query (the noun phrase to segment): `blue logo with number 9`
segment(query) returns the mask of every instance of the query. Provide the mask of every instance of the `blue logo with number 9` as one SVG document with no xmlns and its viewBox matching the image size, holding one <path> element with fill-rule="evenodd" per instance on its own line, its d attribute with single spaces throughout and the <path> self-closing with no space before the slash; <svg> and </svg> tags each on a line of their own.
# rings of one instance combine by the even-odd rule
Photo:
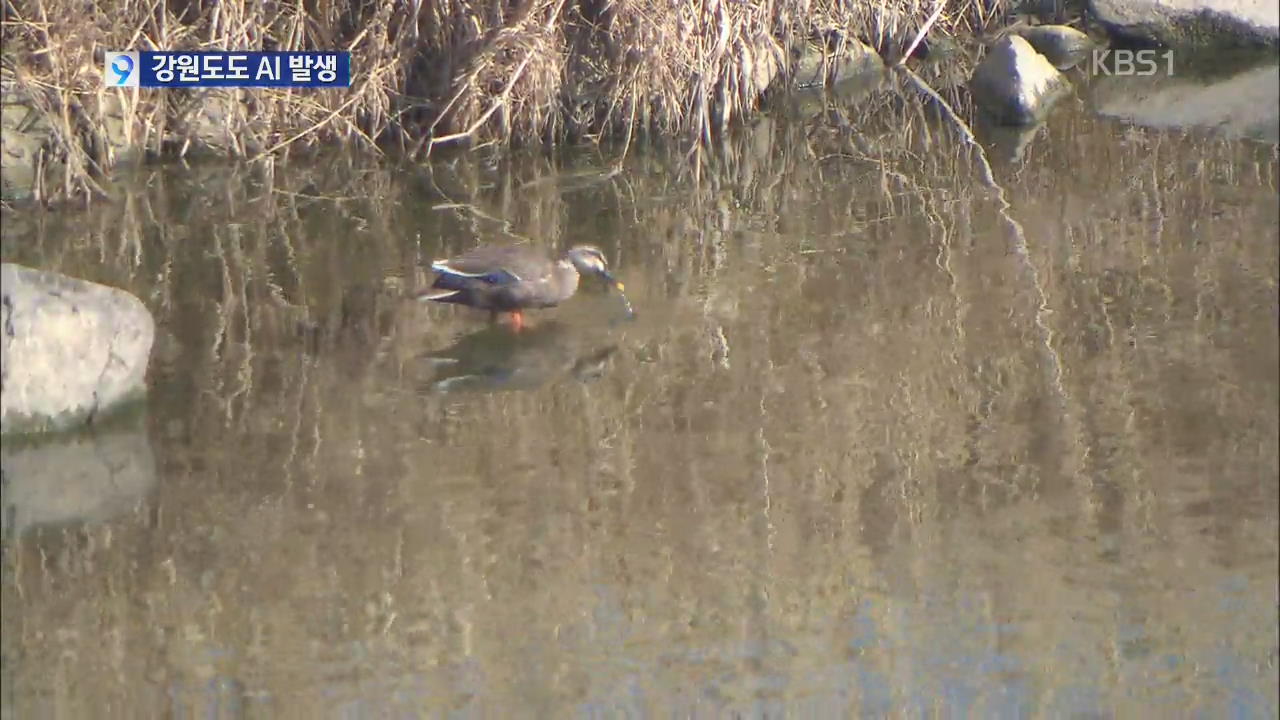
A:
<svg viewBox="0 0 1280 720">
<path fill-rule="evenodd" d="M 134 63 L 131 57 L 124 55 L 116 58 L 112 63 L 112 70 L 116 73 L 117 77 L 116 85 L 123 85 L 133 71 Z"/>
<path fill-rule="evenodd" d="M 139 83 L 140 66 L 137 52 L 106 52 L 104 58 L 103 79 L 105 85 L 113 87 L 137 87 Z"/>
</svg>

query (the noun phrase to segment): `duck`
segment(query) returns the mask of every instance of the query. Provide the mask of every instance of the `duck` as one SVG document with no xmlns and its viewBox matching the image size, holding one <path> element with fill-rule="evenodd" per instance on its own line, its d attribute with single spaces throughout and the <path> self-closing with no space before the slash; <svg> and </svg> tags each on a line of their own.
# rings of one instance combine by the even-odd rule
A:
<svg viewBox="0 0 1280 720">
<path fill-rule="evenodd" d="M 624 284 L 611 273 L 604 253 L 597 246 L 584 244 L 571 247 L 562 257 L 555 259 L 528 245 L 482 245 L 455 257 L 435 260 L 431 266 L 436 275 L 432 287 L 415 295 L 419 301 L 458 304 L 489 311 L 494 322 L 501 316 L 510 316 L 513 328 L 518 331 L 525 327 L 524 310 L 554 307 L 571 298 L 577 291 L 581 275 L 595 276 L 617 291 L 625 303 L 628 316 L 635 314 L 624 293 Z"/>
</svg>

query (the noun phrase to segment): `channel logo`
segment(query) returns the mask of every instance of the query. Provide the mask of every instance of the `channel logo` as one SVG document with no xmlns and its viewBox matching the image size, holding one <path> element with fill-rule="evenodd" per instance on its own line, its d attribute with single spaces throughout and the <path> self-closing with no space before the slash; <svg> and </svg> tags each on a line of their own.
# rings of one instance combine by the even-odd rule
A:
<svg viewBox="0 0 1280 720">
<path fill-rule="evenodd" d="M 104 84 L 109 87 L 139 87 L 139 79 L 141 74 L 139 52 L 106 52 L 104 56 Z"/>
<path fill-rule="evenodd" d="M 198 88 L 221 87 L 254 88 L 278 87 L 287 88 L 349 88 L 351 84 L 351 51 L 178 51 L 125 51 L 104 53 L 104 86 L 132 88 Z"/>
</svg>

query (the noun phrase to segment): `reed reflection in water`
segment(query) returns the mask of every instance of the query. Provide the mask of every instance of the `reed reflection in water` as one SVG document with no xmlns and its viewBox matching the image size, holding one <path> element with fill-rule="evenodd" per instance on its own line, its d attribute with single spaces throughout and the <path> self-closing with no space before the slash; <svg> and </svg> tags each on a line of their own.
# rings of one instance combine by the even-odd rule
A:
<svg viewBox="0 0 1280 720">
<path fill-rule="evenodd" d="M 3 569 L 3 712 L 12 717 L 578 715 L 1150 715 L 1274 716 L 1277 711 L 1277 168 L 1274 153 L 1245 143 L 1128 130 L 1078 114 L 1054 122 L 1021 164 L 996 167 L 1026 244 L 1018 246 L 966 153 L 944 132 L 872 113 L 858 137 L 768 117 L 702 159 L 694 179 L 682 154 L 635 147 L 616 174 L 591 153 L 391 170 L 336 159 L 262 172 L 209 166 L 154 174 L 90 215 L 11 216 L 4 222 L 5 258 L 120 285 L 142 296 L 160 323 L 145 430 L 157 477 L 114 515 L 6 528 Z M 516 235 L 553 249 L 590 241 L 604 248 L 640 315 L 615 325 L 611 300 L 587 290 L 516 338 L 464 308 L 425 308 L 404 298 L 427 285 L 429 259 Z"/>
</svg>

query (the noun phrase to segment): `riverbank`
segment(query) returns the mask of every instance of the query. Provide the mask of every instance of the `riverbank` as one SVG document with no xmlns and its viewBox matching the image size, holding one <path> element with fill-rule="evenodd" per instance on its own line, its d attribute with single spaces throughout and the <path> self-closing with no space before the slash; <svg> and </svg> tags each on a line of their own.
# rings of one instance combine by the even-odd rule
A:
<svg viewBox="0 0 1280 720">
<path fill-rule="evenodd" d="M 981 45 L 1028 21 L 1080 19 L 1091 6 L 1032 7 L 1036 17 L 1007 0 L 971 0 L 941 5 L 922 0 L 814 4 L 800 0 L 755 3 L 640 0 L 622 3 L 532 0 L 511 6 L 476 6 L 457 0 L 428 5 L 319 2 L 300 7 L 268 3 L 169 3 L 163 13 L 137 1 L 109 7 L 63 0 L 29 0 L 5 5 L 3 76 L 4 200 L 30 199 L 45 203 L 102 195 L 104 179 L 119 162 L 175 157 L 274 158 L 341 144 L 418 160 L 452 149 L 490 146 L 545 145 L 612 139 L 628 145 L 638 136 L 674 137 L 696 148 L 758 108 L 769 98 L 799 87 L 827 87 L 842 76 L 897 63 L 916 41 L 913 62 L 945 57 L 943 88 L 962 85 L 984 51 Z M 356 80 L 347 92 L 261 89 L 154 92 L 103 88 L 99 78 L 103 51 L 124 48 L 285 50 L 327 48 L 351 50 Z M 1134 28 L 1099 20 L 1108 32 L 1132 35 Z"/>
<path fill-rule="evenodd" d="M 887 49 L 898 46 L 928 18 L 934 6 L 925 0 L 899 0 L 814 7 L 800 0 L 778 0 L 769 4 L 646 0 L 618 3 L 542 0 L 481 6 L 457 0 L 431 4 L 318 2 L 301 7 L 272 3 L 172 3 L 160 14 L 145 2 L 89 6 L 70 0 L 16 2 L 4 30 L 6 96 L 32 110 L 28 123 L 43 123 L 55 142 L 47 160 L 66 159 L 64 182 L 47 181 L 44 196 L 96 192 L 95 179 L 123 155 L 183 155 L 204 150 L 235 157 L 253 157 L 337 142 L 422 155 L 454 145 L 553 143 L 640 132 L 704 138 L 751 109 L 809 39 L 846 37 Z M 292 91 L 122 92 L 102 88 L 99 77 L 103 51 L 127 48 L 280 50 L 318 48 L 351 50 L 356 78 L 349 93 Z M 1007 0 L 967 0 L 936 19 L 934 37 L 973 36 L 1006 13 Z"/>
</svg>

